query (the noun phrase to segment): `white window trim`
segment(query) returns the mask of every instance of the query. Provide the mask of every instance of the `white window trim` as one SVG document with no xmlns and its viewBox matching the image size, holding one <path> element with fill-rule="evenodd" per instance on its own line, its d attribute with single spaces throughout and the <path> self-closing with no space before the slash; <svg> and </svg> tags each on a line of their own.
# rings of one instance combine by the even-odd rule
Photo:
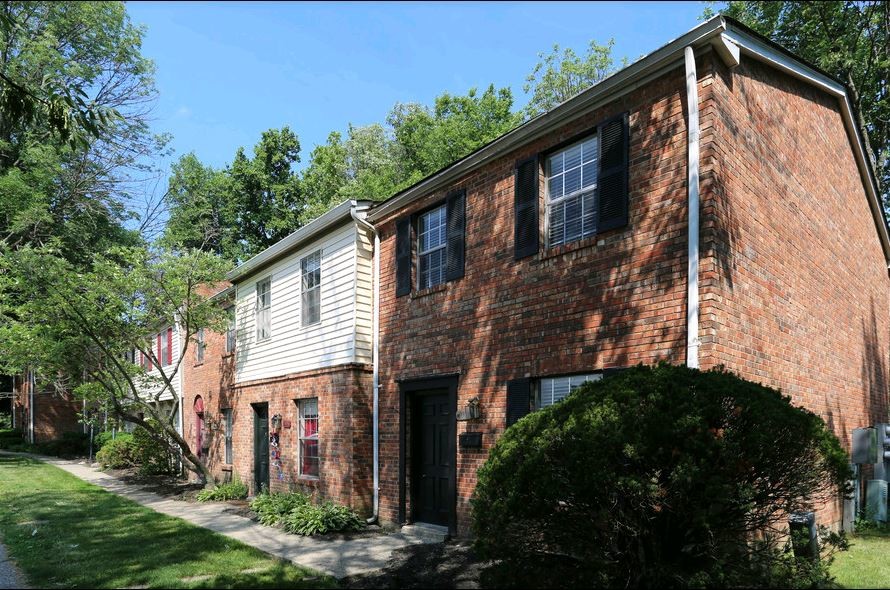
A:
<svg viewBox="0 0 890 590">
<path fill-rule="evenodd" d="M 448 260 L 444 260 L 442 272 L 442 281 L 428 286 L 422 284 L 422 262 L 423 256 L 431 254 L 440 250 L 444 250 L 447 246 L 447 205 L 445 203 L 426 211 L 418 216 L 417 227 L 417 250 L 418 254 L 417 259 L 417 290 L 429 289 L 446 283 L 445 276 L 445 266 Z M 444 239 L 442 243 L 436 247 L 425 250 L 421 250 L 421 230 L 423 217 L 429 215 L 438 210 L 442 210 L 444 223 L 442 224 Z"/>
<path fill-rule="evenodd" d="M 321 248 L 308 254 L 300 259 L 300 292 L 301 296 L 300 303 L 300 327 L 305 328 L 315 326 L 321 323 L 322 318 L 321 309 L 322 302 L 321 297 L 322 274 L 323 252 Z M 318 269 L 319 277 L 317 285 L 308 291 L 304 289 L 305 277 L 304 262 L 314 255 L 318 255 Z M 305 295 L 309 292 L 317 289 L 319 294 L 318 301 L 318 319 L 310 323 L 303 323 L 304 315 Z"/>
<path fill-rule="evenodd" d="M 204 336 L 204 328 L 198 328 L 195 334 L 196 343 L 195 350 L 195 362 L 199 364 L 203 363 L 206 351 L 206 344 Z"/>
<path fill-rule="evenodd" d="M 272 335 L 272 318 L 271 314 L 272 302 L 272 277 L 269 276 L 256 282 L 255 294 L 255 335 L 257 343 L 264 342 L 271 339 Z M 261 312 L 268 310 L 268 324 L 267 335 L 263 338 L 260 337 L 260 320 Z M 264 283 L 268 283 L 268 307 L 260 307 L 260 301 L 261 287 Z"/>
<path fill-rule="evenodd" d="M 230 465 L 234 463 L 234 423 L 233 408 L 222 408 L 221 412 L 223 416 L 224 458 L 225 464 Z"/>
<path fill-rule="evenodd" d="M 598 198 L 597 194 L 599 178 L 599 165 L 598 161 L 599 155 L 597 153 L 597 178 L 595 183 L 591 186 L 580 188 L 568 194 L 564 194 L 553 200 L 550 195 L 551 177 L 548 162 L 552 157 L 565 152 L 594 138 L 597 140 L 597 152 L 599 152 L 599 138 L 597 132 L 592 132 L 579 140 L 546 156 L 544 161 L 545 191 L 545 210 L 544 235 L 546 247 L 549 248 L 568 244 L 592 237 L 596 235 L 596 227 L 593 233 L 585 236 L 582 230 L 582 236 L 571 240 L 564 240 L 556 244 L 552 243 L 550 228 L 551 215 L 553 207 L 569 199 L 589 193 L 593 193 L 595 203 L 598 209 Z M 584 161 L 582 156 L 581 162 L 575 168 L 582 168 L 582 176 L 583 172 Z M 567 170 L 563 170 L 559 175 L 564 176 Z M 563 224 L 565 225 L 565 218 Z"/>
<path fill-rule="evenodd" d="M 226 321 L 225 350 L 226 355 L 234 353 L 237 346 L 237 328 L 236 321 L 237 315 L 235 305 L 226 308 L 227 317 Z M 229 336 L 230 332 L 232 335 L 231 340 Z"/>
<path fill-rule="evenodd" d="M 311 440 L 320 441 L 320 409 L 319 398 L 315 397 L 296 400 L 297 410 L 297 471 L 300 478 L 307 479 L 319 479 L 321 474 L 321 465 L 320 442 L 318 446 L 319 451 L 318 460 L 318 475 L 305 474 L 303 471 L 302 442 L 305 440 Z M 315 402 L 315 418 L 318 422 L 314 436 L 308 438 L 303 436 L 304 428 L 304 405 L 313 401 Z"/>
</svg>

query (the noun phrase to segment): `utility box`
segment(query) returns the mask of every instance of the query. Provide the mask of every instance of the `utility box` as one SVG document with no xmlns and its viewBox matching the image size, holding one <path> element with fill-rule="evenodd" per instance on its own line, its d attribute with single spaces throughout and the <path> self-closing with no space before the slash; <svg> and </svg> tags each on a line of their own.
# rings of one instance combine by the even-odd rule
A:
<svg viewBox="0 0 890 590">
<path fill-rule="evenodd" d="M 875 424 L 878 452 L 877 460 L 874 469 L 874 479 L 882 479 L 886 481 L 890 481 L 890 424 L 884 423 Z"/>
<path fill-rule="evenodd" d="M 816 525 L 815 512 L 796 512 L 791 515 L 789 519 L 789 525 L 793 550 L 796 557 L 808 557 L 815 560 L 819 560 L 819 550 L 818 533 Z"/>
<path fill-rule="evenodd" d="M 876 464 L 878 461 L 878 453 L 877 432 L 875 428 L 859 428 L 852 431 L 852 462 L 856 464 Z"/>
<path fill-rule="evenodd" d="M 866 496 L 866 518 L 871 521 L 883 523 L 887 521 L 887 509 L 888 487 L 887 481 L 883 480 L 872 479 L 867 481 Z"/>
</svg>

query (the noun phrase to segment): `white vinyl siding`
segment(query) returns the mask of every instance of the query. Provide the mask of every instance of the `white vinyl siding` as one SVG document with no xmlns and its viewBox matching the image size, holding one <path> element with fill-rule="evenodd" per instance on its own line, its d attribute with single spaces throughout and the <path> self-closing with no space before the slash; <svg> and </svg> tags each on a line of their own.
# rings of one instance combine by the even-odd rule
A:
<svg viewBox="0 0 890 590">
<path fill-rule="evenodd" d="M 227 325 L 226 331 L 225 352 L 227 353 L 231 353 L 235 351 L 236 345 L 236 339 L 235 310 L 234 305 L 225 309 L 227 317 L 226 319 Z"/>
<path fill-rule="evenodd" d="M 362 230 L 357 232 L 355 255 L 356 261 L 355 292 L 355 353 L 357 362 L 369 362 L 361 359 L 372 359 L 373 313 L 373 243 L 367 233 Z"/>
<path fill-rule="evenodd" d="M 162 386 L 159 368 L 153 362 L 151 371 L 147 372 L 148 380 L 144 382 L 137 379 L 137 386 L 144 395 L 150 396 Z M 165 373 L 169 379 L 173 369 L 180 356 L 181 344 L 180 340 L 181 334 L 179 325 L 173 326 L 172 347 L 168 353 L 171 363 L 163 367 Z M 181 388 L 183 367 L 181 366 L 172 380 L 175 394 L 178 398 Z M 155 356 L 159 354 L 157 339 L 157 333 L 154 333 L 151 342 Z M 172 400 L 175 396 L 168 390 L 161 395 L 160 400 Z M 166 349 L 167 330 L 166 328 L 161 332 L 162 336 L 162 348 Z"/>
<path fill-rule="evenodd" d="M 596 381 L 602 379 L 602 374 L 587 374 L 585 375 L 574 375 L 540 379 L 538 383 L 535 406 L 539 409 L 549 406 L 565 398 L 572 391 L 587 381 Z"/>
<path fill-rule="evenodd" d="M 320 322 L 321 264 L 321 251 L 319 250 L 301 259 L 301 305 L 302 323 L 304 327 Z"/>
<path fill-rule="evenodd" d="M 598 137 L 594 135 L 548 157 L 546 162 L 548 243 L 551 247 L 594 235 L 596 231 L 597 219 L 596 193 L 598 169 Z"/>
<path fill-rule="evenodd" d="M 371 363 L 370 342 L 371 292 L 370 283 L 370 248 L 356 248 L 362 240 L 354 223 L 347 223 L 302 246 L 252 277 L 237 282 L 236 305 L 237 346 L 236 357 L 236 380 L 240 382 L 262 379 L 348 363 Z M 321 251 L 320 292 L 319 298 L 320 322 L 307 326 L 302 326 L 302 259 L 317 251 Z M 256 281 L 271 278 L 271 289 L 274 295 L 274 313 L 271 319 L 272 338 L 262 341 L 256 340 Z M 362 330 L 361 346 L 357 346 L 357 333 Z"/>
</svg>

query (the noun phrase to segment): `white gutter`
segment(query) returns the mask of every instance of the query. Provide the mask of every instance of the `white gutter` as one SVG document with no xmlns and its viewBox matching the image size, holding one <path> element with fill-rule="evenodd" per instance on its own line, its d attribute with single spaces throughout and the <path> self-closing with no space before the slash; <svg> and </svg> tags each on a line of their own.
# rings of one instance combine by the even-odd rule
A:
<svg viewBox="0 0 890 590">
<path fill-rule="evenodd" d="M 694 51 L 693 46 L 687 46 L 684 51 L 686 79 L 688 120 L 687 125 L 688 151 L 688 267 L 687 296 L 687 342 L 686 365 L 691 368 L 699 368 L 699 217 L 700 212 L 699 175 L 700 152 L 699 143 L 699 105 L 697 87 L 697 76 Z"/>
<path fill-rule="evenodd" d="M 373 262 L 373 274 L 372 279 L 374 293 L 372 307 L 372 359 L 373 381 L 373 419 L 372 424 L 373 436 L 373 512 L 371 517 L 366 521 L 370 524 L 376 522 L 379 514 L 379 296 L 380 274 L 380 237 L 375 227 L 358 215 L 357 209 L 353 207 L 350 211 L 352 218 L 360 225 L 372 233 L 374 237 Z"/>
<path fill-rule="evenodd" d="M 35 441 L 34 432 L 34 392 L 36 380 L 33 370 L 29 370 L 29 442 L 33 445 Z"/>
</svg>

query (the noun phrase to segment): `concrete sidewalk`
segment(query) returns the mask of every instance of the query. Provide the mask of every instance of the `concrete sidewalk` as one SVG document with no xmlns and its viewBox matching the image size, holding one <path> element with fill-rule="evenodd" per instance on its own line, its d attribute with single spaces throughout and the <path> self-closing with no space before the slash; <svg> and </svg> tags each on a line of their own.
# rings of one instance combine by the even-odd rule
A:
<svg viewBox="0 0 890 590">
<path fill-rule="evenodd" d="M 14 563 L 10 559 L 4 545 L 0 542 L 0 589 L 24 589 L 29 587 L 25 583 L 25 578 Z"/>
<path fill-rule="evenodd" d="M 424 542 L 425 540 L 400 533 L 372 535 L 348 540 L 319 537 L 304 537 L 285 533 L 279 529 L 264 526 L 247 518 L 224 512 L 229 506 L 225 503 L 196 503 L 168 499 L 123 482 L 84 463 L 42 456 L 26 455 L 60 468 L 87 482 L 91 483 L 164 514 L 179 518 L 237 540 L 273 555 L 300 565 L 320 571 L 338 578 L 383 568 L 394 550 L 405 546 Z"/>
</svg>

